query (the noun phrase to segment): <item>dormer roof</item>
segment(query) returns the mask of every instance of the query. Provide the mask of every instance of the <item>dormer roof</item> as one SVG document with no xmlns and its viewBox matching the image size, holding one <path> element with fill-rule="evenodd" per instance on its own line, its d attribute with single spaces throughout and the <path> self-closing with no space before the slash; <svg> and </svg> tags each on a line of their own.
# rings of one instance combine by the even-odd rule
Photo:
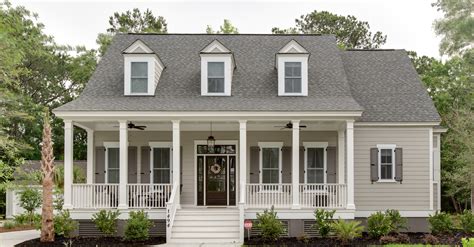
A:
<svg viewBox="0 0 474 247">
<path fill-rule="evenodd" d="M 151 49 L 150 49 L 148 45 L 144 44 L 146 43 L 139 39 L 138 39 L 134 42 L 123 51 L 122 53 L 127 54 L 155 54 L 155 52 Z"/>
<path fill-rule="evenodd" d="M 300 44 L 295 40 L 293 39 L 284 46 L 278 51 L 278 54 L 296 54 L 294 53 L 303 54 L 309 54 L 309 52 Z"/>
<path fill-rule="evenodd" d="M 199 52 L 202 54 L 213 53 L 231 53 L 230 49 L 229 49 L 222 44 L 221 42 L 216 39 L 210 43 L 203 49 Z"/>
</svg>

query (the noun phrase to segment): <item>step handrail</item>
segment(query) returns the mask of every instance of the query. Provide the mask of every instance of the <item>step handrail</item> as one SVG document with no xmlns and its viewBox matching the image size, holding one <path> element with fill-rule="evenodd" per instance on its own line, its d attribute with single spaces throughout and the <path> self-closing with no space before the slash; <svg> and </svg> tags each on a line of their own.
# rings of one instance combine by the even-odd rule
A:
<svg viewBox="0 0 474 247">
<path fill-rule="evenodd" d="M 171 239 L 171 234 L 174 221 L 178 205 L 179 204 L 175 203 L 177 196 L 179 196 L 179 187 L 178 183 L 174 183 L 172 191 L 169 200 L 166 204 L 166 234 L 167 242 L 169 243 Z"/>
</svg>

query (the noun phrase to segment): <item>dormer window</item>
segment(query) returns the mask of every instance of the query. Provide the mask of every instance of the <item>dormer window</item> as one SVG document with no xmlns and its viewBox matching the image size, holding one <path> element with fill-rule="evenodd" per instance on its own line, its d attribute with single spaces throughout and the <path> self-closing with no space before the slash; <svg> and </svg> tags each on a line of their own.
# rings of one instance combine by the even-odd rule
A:
<svg viewBox="0 0 474 247">
<path fill-rule="evenodd" d="M 301 70 L 301 62 L 285 62 L 285 93 L 301 93 L 302 89 L 302 84 L 301 86 L 302 81 Z"/>
<path fill-rule="evenodd" d="M 156 53 L 152 50 L 141 40 L 137 40 L 123 52 L 124 58 L 124 94 L 132 96 L 150 96 L 154 94 L 162 72 L 164 68 L 163 64 Z"/>
<path fill-rule="evenodd" d="M 147 93 L 148 91 L 148 62 L 131 62 L 131 93 Z"/>
<path fill-rule="evenodd" d="M 276 67 L 278 71 L 278 96 L 308 96 L 308 64 L 309 54 L 306 49 L 296 42 L 297 41 L 292 40 L 277 53 L 276 63 Z"/>
<path fill-rule="evenodd" d="M 219 42 L 220 41 L 214 40 L 200 52 L 201 60 L 201 96 L 231 96 L 231 89 L 233 70 L 235 66 L 232 52 Z"/>
<path fill-rule="evenodd" d="M 208 62 L 208 92 L 211 93 L 225 93 L 225 72 L 224 74 L 225 66 L 225 62 Z"/>
</svg>

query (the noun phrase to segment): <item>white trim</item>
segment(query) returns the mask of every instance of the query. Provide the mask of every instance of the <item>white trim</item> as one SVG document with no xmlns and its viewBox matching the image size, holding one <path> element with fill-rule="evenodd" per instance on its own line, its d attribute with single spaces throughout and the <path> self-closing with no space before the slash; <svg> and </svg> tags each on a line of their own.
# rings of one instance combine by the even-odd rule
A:
<svg viewBox="0 0 474 247">
<path fill-rule="evenodd" d="M 120 146 L 119 144 L 121 143 L 117 142 L 103 142 L 103 146 L 106 148 L 119 148 Z"/>
<path fill-rule="evenodd" d="M 198 191 L 197 182 L 197 155 L 198 157 L 197 148 L 198 145 L 206 145 L 208 141 L 204 140 L 194 140 L 194 170 L 194 179 L 193 177 L 195 187 L 194 192 L 194 203 L 191 205 L 198 207 L 206 206 L 206 192 L 205 185 L 203 188 L 203 205 L 197 205 L 197 197 Z M 239 186 L 239 175 L 237 167 L 239 165 L 240 167 L 239 158 L 239 141 L 235 140 L 216 140 L 214 145 L 235 145 L 236 149 L 235 158 L 235 169 L 236 169 L 235 173 L 236 179 L 235 177 L 236 199 L 236 207 L 239 202 L 239 196 L 240 191 Z M 204 185 L 206 182 L 206 161 L 204 157 Z M 219 156 L 219 154 L 198 154 L 205 157 L 208 156 Z M 229 192 L 227 196 L 228 198 L 227 202 L 229 205 Z M 227 156 L 232 154 L 224 154 Z M 229 188 L 229 183 L 227 185 Z M 228 175 L 229 177 L 229 172 Z"/>
<path fill-rule="evenodd" d="M 202 48 L 201 53 L 213 53 L 217 51 L 213 51 L 216 49 L 219 50 L 216 52 L 230 52 L 230 50 L 221 43 L 221 42 L 216 39 L 209 44 L 203 49 Z"/>
<path fill-rule="evenodd" d="M 307 157 L 308 148 L 322 148 L 324 157 L 323 158 L 323 184 L 327 184 L 327 152 L 328 142 L 303 142 L 304 150 L 304 169 L 305 173 L 304 178 L 304 183 L 307 184 L 308 168 L 308 161 Z"/>
<path fill-rule="evenodd" d="M 378 173 L 379 181 L 378 179 L 377 183 L 394 183 L 396 182 L 395 177 L 395 173 L 396 169 L 395 168 L 396 160 L 395 154 L 396 144 L 377 144 L 378 152 Z M 382 179 L 381 174 L 381 149 L 391 149 L 392 151 L 392 178 L 390 179 Z"/>
<path fill-rule="evenodd" d="M 429 217 L 430 214 L 434 214 L 435 212 L 436 211 L 431 211 L 421 210 L 419 211 L 399 211 L 402 217 Z M 377 212 L 379 211 L 356 211 L 355 213 L 355 217 L 359 217 L 364 218 L 368 217 L 372 214 Z"/>
<path fill-rule="evenodd" d="M 136 40 L 136 41 L 126 48 L 123 52 L 126 53 L 153 53 L 153 49 L 152 51 L 144 42 L 140 40 Z M 143 51 L 137 51 L 137 49 L 141 49 Z"/>
<path fill-rule="evenodd" d="M 226 56 L 222 56 L 220 53 L 221 56 L 210 56 L 212 55 L 202 56 L 201 54 L 201 96 L 230 96 L 231 94 L 232 77 L 233 73 L 232 54 L 226 54 Z M 224 92 L 220 93 L 208 93 L 208 62 L 224 62 Z"/>
<path fill-rule="evenodd" d="M 149 142 L 150 152 L 150 161 L 149 168 L 151 172 L 150 175 L 150 184 L 154 184 L 154 170 L 159 168 L 155 168 L 153 167 L 154 155 L 154 148 L 168 148 L 170 151 L 169 156 L 170 154 L 169 160 L 170 164 L 169 165 L 169 172 L 170 184 L 173 184 L 173 151 L 174 153 L 173 147 L 173 143 L 171 142 Z"/>
<path fill-rule="evenodd" d="M 263 148 L 278 148 L 279 152 L 279 161 L 278 168 L 279 180 L 278 184 L 282 182 L 282 152 L 283 142 L 258 142 L 258 145 L 260 149 L 259 156 L 259 183 L 262 184 L 263 168 Z"/>
<path fill-rule="evenodd" d="M 275 209 L 275 213 L 276 211 L 279 219 L 286 220 L 297 219 L 314 220 L 314 210 L 308 209 Z M 341 209 L 343 210 L 336 210 L 334 217 L 335 220 L 339 218 L 344 219 L 354 219 L 355 210 Z M 256 219 L 256 213 L 261 213 L 264 209 L 245 209 L 245 219 Z"/>
<path fill-rule="evenodd" d="M 434 202 L 433 189 L 434 191 L 433 184 L 433 128 L 429 128 L 428 132 L 429 138 L 429 187 L 430 193 L 429 200 L 429 209 L 432 210 L 433 210 L 434 206 Z"/>
<path fill-rule="evenodd" d="M 319 112 L 309 111 L 305 112 L 291 111 L 264 111 L 260 112 L 256 111 L 252 112 L 240 111 L 236 112 L 228 111 L 213 111 L 215 112 L 210 111 L 180 112 L 172 111 L 168 112 L 164 111 L 53 111 L 57 117 L 98 117 L 102 120 L 106 117 L 140 117 L 145 119 L 148 117 L 152 120 L 156 120 L 155 117 L 167 117 L 168 120 L 171 117 L 204 117 L 204 119 L 211 117 L 220 117 L 229 121 L 228 117 L 236 117 L 236 120 L 242 120 L 238 117 L 254 117 L 254 119 L 245 119 L 251 121 L 252 120 L 257 119 L 269 121 L 278 120 L 282 120 L 282 117 L 324 117 L 324 120 L 344 120 L 331 117 L 360 117 L 363 111 L 355 111 L 331 111 Z M 269 117 L 276 117 L 273 119 L 269 119 Z M 322 119 L 314 119 L 318 121 Z"/>
<path fill-rule="evenodd" d="M 439 122 L 355 122 L 354 125 L 357 126 L 437 126 L 441 123 Z"/>
<path fill-rule="evenodd" d="M 294 40 L 289 41 L 284 47 L 280 49 L 278 53 L 308 53 L 308 52 L 304 47 Z"/>
</svg>

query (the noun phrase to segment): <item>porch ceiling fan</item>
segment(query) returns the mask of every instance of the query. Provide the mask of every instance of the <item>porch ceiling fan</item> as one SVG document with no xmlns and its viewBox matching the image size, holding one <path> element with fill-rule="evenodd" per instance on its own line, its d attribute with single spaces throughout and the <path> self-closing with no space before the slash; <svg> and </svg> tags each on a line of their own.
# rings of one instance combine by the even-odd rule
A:
<svg viewBox="0 0 474 247">
<path fill-rule="evenodd" d="M 128 128 L 131 129 L 146 130 L 144 129 L 148 126 L 142 125 L 135 125 L 134 123 L 130 122 L 128 124 Z M 117 128 L 120 126 L 113 126 Z"/>
<path fill-rule="evenodd" d="M 292 129 L 293 127 L 293 123 L 292 125 L 291 121 L 286 124 L 287 125 L 281 126 L 275 126 L 273 127 L 278 127 L 282 129 L 280 130 L 287 129 Z M 302 128 L 306 128 L 308 126 L 304 125 L 301 125 L 298 127 Z"/>
</svg>

